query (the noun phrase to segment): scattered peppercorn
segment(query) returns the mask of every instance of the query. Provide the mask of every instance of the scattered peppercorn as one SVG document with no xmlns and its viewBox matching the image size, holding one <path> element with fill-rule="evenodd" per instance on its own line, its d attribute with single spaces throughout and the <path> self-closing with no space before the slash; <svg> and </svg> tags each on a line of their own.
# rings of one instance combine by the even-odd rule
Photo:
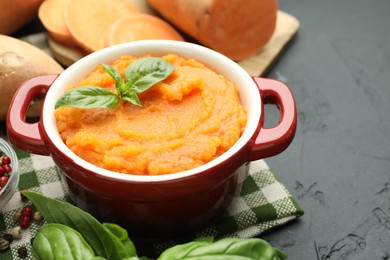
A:
<svg viewBox="0 0 390 260">
<path fill-rule="evenodd" d="M 21 215 L 24 216 L 31 217 L 32 215 L 32 209 L 28 207 L 23 207 L 21 211 Z"/>
<path fill-rule="evenodd" d="M 7 233 L 3 235 L 3 238 L 6 240 L 10 243 L 12 242 L 14 238 L 12 234 Z"/>
<path fill-rule="evenodd" d="M 17 222 L 19 221 L 21 216 L 21 212 L 15 212 L 13 215 L 13 219 L 16 223 Z"/>
<path fill-rule="evenodd" d="M 8 249 L 10 245 L 10 242 L 3 238 L 1 238 L 0 241 L 0 251 L 4 251 Z"/>
<path fill-rule="evenodd" d="M 25 229 L 29 227 L 30 223 L 30 217 L 26 215 L 22 215 L 19 221 L 19 224 L 22 229 Z"/>
<path fill-rule="evenodd" d="M 22 246 L 23 247 L 18 248 L 17 253 L 18 251 L 18 256 L 21 258 L 26 258 L 28 256 L 28 252 L 27 248 Z"/>
<path fill-rule="evenodd" d="M 43 218 L 42 214 L 38 211 L 37 210 L 34 214 L 33 218 L 35 222 L 40 222 L 44 219 Z"/>
<path fill-rule="evenodd" d="M 20 239 L 21 237 L 21 227 L 19 226 L 15 227 L 12 229 L 12 234 L 15 240 L 16 239 Z"/>
</svg>

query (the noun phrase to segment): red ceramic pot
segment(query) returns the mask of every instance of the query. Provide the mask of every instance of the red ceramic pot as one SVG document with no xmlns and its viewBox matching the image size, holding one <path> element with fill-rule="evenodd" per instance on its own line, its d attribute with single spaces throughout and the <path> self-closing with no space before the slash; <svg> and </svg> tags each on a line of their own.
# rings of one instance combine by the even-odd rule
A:
<svg viewBox="0 0 390 260">
<path fill-rule="evenodd" d="M 60 170 L 74 202 L 81 208 L 91 213 L 101 221 L 114 222 L 128 229 L 131 234 L 153 236 L 196 228 L 204 224 L 228 206 L 233 196 L 240 191 L 242 183 L 248 172 L 248 165 L 251 161 L 273 156 L 285 150 L 293 139 L 296 127 L 296 109 L 293 95 L 286 85 L 278 81 L 250 76 L 237 63 L 210 49 L 191 43 L 172 41 L 153 41 L 127 43 L 107 48 L 89 55 L 75 63 L 59 75 L 49 75 L 33 78 L 22 85 L 15 95 L 9 109 L 7 120 L 7 129 L 10 141 L 18 148 L 28 152 L 43 155 L 50 155 Z M 68 86 L 80 81 L 100 63 L 109 63 L 123 55 L 160 55 L 174 52 L 181 56 L 198 60 L 233 82 L 238 88 L 241 102 L 246 108 L 248 115 L 247 125 L 240 139 L 225 153 L 207 164 L 184 172 L 155 176 L 143 176 L 117 173 L 100 168 L 87 162 L 76 155 L 63 143 L 57 130 L 54 115 L 55 102 Z M 277 126 L 270 128 L 263 128 L 263 107 L 264 103 L 271 103 L 280 107 L 280 121 Z M 45 96 L 39 123 L 26 123 L 25 116 L 29 103 L 40 96 Z"/>
</svg>

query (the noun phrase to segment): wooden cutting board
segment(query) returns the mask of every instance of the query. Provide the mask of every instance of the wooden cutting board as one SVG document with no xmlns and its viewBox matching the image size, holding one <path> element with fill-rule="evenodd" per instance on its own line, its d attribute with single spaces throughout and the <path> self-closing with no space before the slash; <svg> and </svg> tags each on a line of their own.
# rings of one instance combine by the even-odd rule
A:
<svg viewBox="0 0 390 260">
<path fill-rule="evenodd" d="M 298 31 L 300 26 L 299 20 L 293 16 L 287 13 L 282 11 L 278 11 L 277 18 L 277 22 L 275 31 L 269 42 L 263 48 L 260 52 L 253 56 L 245 59 L 238 62 L 250 75 L 255 76 L 264 76 L 268 72 L 271 67 L 278 59 L 288 45 L 294 38 Z"/>
<path fill-rule="evenodd" d="M 274 33 L 267 45 L 258 53 L 250 57 L 237 62 L 251 75 L 256 76 L 264 76 L 278 59 L 283 52 L 283 51 L 293 39 L 299 29 L 300 25 L 299 21 L 294 16 L 282 11 L 278 11 L 276 28 Z M 64 46 L 55 42 L 49 38 L 48 43 L 51 52 L 55 59 L 65 66 L 68 66 L 86 55 L 81 49 Z"/>
</svg>

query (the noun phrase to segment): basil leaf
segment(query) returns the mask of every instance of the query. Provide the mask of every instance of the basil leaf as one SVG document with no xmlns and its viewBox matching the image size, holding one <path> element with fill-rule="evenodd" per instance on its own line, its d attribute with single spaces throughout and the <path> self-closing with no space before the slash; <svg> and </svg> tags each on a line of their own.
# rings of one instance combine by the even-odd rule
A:
<svg viewBox="0 0 390 260">
<path fill-rule="evenodd" d="M 124 83 L 122 83 L 122 78 L 120 73 L 114 68 L 110 66 L 105 64 L 101 64 L 101 65 L 106 72 L 113 78 L 116 84 L 116 88 L 118 92 L 119 93 L 120 93 L 119 88 L 120 90 L 120 86 Z"/>
<path fill-rule="evenodd" d="M 126 69 L 124 79 L 126 85 L 131 85 L 131 89 L 133 89 L 136 93 L 140 93 L 145 91 L 155 84 L 163 80 L 169 76 L 173 72 L 174 68 L 171 64 L 165 61 L 164 59 L 155 57 L 147 57 L 135 61 Z"/>
<path fill-rule="evenodd" d="M 87 259 L 93 259 L 95 255 L 91 247 L 87 243 L 81 235 L 81 234 L 73 229 L 61 224 L 47 224 L 38 229 L 32 246 L 33 250 L 34 257 L 38 260 L 71 259 L 78 259 L 82 260 Z"/>
<path fill-rule="evenodd" d="M 210 243 L 214 242 L 214 238 L 213 236 L 209 236 L 207 237 L 200 237 L 195 239 L 194 241 L 206 242 Z"/>
<path fill-rule="evenodd" d="M 92 248 L 96 255 L 112 260 L 121 259 L 125 258 L 118 253 L 116 244 L 109 232 L 105 229 L 101 223 L 88 213 L 77 207 L 69 203 L 49 198 L 37 193 L 28 191 L 24 191 L 23 193 L 41 213 L 46 221 L 49 223 L 56 223 L 65 225 L 79 232 Z"/>
<path fill-rule="evenodd" d="M 105 108 L 109 108 L 111 109 L 117 107 L 119 101 L 119 97 L 114 93 L 104 88 L 95 86 L 87 86 L 75 88 L 69 91 L 64 93 L 57 101 L 55 105 L 56 109 L 62 106 L 68 106 L 80 108 L 96 108 L 100 107 Z"/>
<path fill-rule="evenodd" d="M 135 257 L 137 256 L 135 247 L 131 240 L 129 239 L 127 231 L 118 225 L 117 224 L 109 223 L 103 223 L 104 227 L 113 238 L 117 245 L 117 249 L 120 250 L 120 254 L 124 256 L 125 257 Z"/>
<path fill-rule="evenodd" d="M 134 91 L 130 90 L 131 91 L 127 91 L 123 97 L 122 95 L 122 99 L 132 103 L 133 104 L 138 106 L 142 106 L 142 105 L 137 95 Z"/>
<path fill-rule="evenodd" d="M 208 260 L 264 260 L 283 260 L 287 259 L 287 255 L 282 251 L 273 247 L 267 242 L 261 239 L 257 238 L 244 239 L 238 238 L 226 238 L 212 243 L 206 240 L 198 240 L 172 247 L 164 251 L 158 259 L 159 260 L 173 260 L 177 259 L 186 260 L 193 260 L 197 259 Z"/>
</svg>

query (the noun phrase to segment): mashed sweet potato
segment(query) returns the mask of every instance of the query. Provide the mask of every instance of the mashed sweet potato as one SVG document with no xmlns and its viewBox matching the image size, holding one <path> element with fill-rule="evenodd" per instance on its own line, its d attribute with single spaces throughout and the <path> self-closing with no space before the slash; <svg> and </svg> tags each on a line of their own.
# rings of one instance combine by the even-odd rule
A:
<svg viewBox="0 0 390 260">
<path fill-rule="evenodd" d="M 240 103 L 236 87 L 222 76 L 216 73 L 193 59 L 185 59 L 173 54 L 161 57 L 175 67 L 174 72 L 167 78 L 139 95 L 142 107 L 136 106 L 128 102 L 123 102 L 115 109 L 100 108 L 86 109 L 63 107 L 56 109 L 55 116 L 59 132 L 66 145 L 76 154 L 87 161 L 105 169 L 128 174 L 150 175 L 167 174 L 187 170 L 204 164 L 214 159 L 229 149 L 240 137 L 245 127 L 247 119 L 246 111 Z M 99 66 L 77 85 L 69 88 L 90 85 L 94 85 L 107 88 L 115 92 L 115 81 Z M 122 75 L 129 64 L 140 57 L 124 56 L 110 64 L 119 71 Z"/>
</svg>

